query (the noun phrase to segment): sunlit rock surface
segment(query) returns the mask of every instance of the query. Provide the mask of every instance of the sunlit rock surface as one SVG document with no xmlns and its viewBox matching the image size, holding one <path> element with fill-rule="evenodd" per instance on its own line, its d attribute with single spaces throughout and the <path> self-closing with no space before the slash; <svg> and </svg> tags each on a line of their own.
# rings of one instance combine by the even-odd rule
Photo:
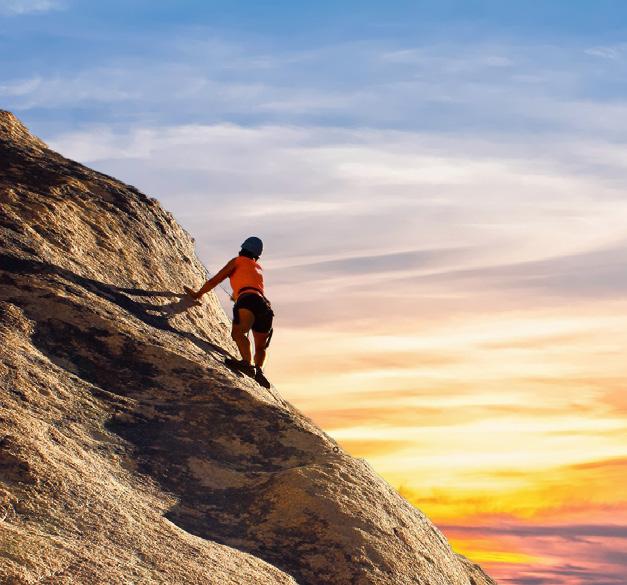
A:
<svg viewBox="0 0 627 585">
<path fill-rule="evenodd" d="M 193 240 L 157 202 L 129 186 L 53 153 L 6 111 L 0 115 L 0 582 L 4 584 L 144 584 L 364 584 L 481 585 L 493 583 L 479 568 L 453 552 L 440 532 L 362 461 L 351 457 L 271 388 L 270 392 L 221 365 L 225 354 L 235 354 L 226 317 L 212 294 L 200 307 L 180 296 L 184 284 L 199 286 L 206 276 L 194 253 Z"/>
</svg>

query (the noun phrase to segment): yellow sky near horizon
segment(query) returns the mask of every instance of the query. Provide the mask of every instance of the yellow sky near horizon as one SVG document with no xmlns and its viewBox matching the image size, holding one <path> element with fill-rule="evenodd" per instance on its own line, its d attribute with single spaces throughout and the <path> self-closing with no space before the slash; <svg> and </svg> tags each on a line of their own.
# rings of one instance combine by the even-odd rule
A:
<svg viewBox="0 0 627 585">
<path fill-rule="evenodd" d="M 438 525 L 454 525 L 445 532 L 456 549 L 490 568 L 496 576 L 516 574 L 516 567 L 549 567 L 564 550 L 556 545 L 553 553 L 530 552 L 529 537 L 504 537 L 486 530 L 486 535 L 459 533 L 455 527 L 496 526 L 512 522 L 532 526 L 538 523 L 613 524 L 627 517 L 627 494 L 620 487 L 627 477 L 627 402 L 624 349 L 627 345 L 627 301 L 582 299 L 560 306 L 511 310 L 488 304 L 480 313 L 461 312 L 440 320 L 421 320 L 420 311 L 428 312 L 428 302 L 420 304 L 414 316 L 396 315 L 393 304 L 377 328 L 339 330 L 329 325 L 277 330 L 272 355 L 272 378 L 283 394 L 328 432 L 351 454 L 364 458 L 403 495 Z"/>
</svg>

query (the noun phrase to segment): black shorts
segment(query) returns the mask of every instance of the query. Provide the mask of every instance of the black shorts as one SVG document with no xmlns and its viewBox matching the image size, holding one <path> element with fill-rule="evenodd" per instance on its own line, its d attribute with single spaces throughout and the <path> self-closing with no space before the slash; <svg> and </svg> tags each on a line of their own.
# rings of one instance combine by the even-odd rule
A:
<svg viewBox="0 0 627 585">
<path fill-rule="evenodd" d="M 252 312 L 254 316 L 254 321 L 252 327 L 252 331 L 260 333 L 269 333 L 272 329 L 274 313 L 268 300 L 255 293 L 246 293 L 239 296 L 233 308 L 233 322 L 239 325 L 239 308 L 247 309 Z"/>
</svg>

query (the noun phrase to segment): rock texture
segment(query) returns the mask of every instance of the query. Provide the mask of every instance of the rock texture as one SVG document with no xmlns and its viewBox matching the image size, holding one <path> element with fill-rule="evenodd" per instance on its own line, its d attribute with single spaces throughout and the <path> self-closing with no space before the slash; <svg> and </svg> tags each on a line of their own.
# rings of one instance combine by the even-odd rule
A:
<svg viewBox="0 0 627 585">
<path fill-rule="evenodd" d="M 53 153 L 8 112 L 0 112 L 0 578 L 2 584 L 139 584 L 147 583 L 353 585 L 486 585 L 494 582 L 478 567 L 453 552 L 439 531 L 363 462 L 342 452 L 328 436 L 279 396 L 275 389 L 266 391 L 249 378 L 236 375 L 222 365 L 223 356 L 236 353 L 229 336 L 229 323 L 214 296 L 199 307 L 181 296 L 183 284 L 201 285 L 206 274 L 194 254 L 193 241 L 158 203 L 129 186 Z"/>
</svg>

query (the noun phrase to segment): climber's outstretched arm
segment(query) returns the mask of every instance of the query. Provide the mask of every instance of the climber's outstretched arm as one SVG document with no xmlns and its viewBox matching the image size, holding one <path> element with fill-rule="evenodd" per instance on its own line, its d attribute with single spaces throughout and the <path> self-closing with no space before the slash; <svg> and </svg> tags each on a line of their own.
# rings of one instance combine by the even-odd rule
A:
<svg viewBox="0 0 627 585">
<path fill-rule="evenodd" d="M 194 298 L 199 299 L 205 294 L 210 291 L 228 277 L 229 277 L 235 268 L 235 258 L 227 263 L 218 273 L 208 280 L 206 282 L 198 291 L 190 291 L 189 294 Z"/>
</svg>

